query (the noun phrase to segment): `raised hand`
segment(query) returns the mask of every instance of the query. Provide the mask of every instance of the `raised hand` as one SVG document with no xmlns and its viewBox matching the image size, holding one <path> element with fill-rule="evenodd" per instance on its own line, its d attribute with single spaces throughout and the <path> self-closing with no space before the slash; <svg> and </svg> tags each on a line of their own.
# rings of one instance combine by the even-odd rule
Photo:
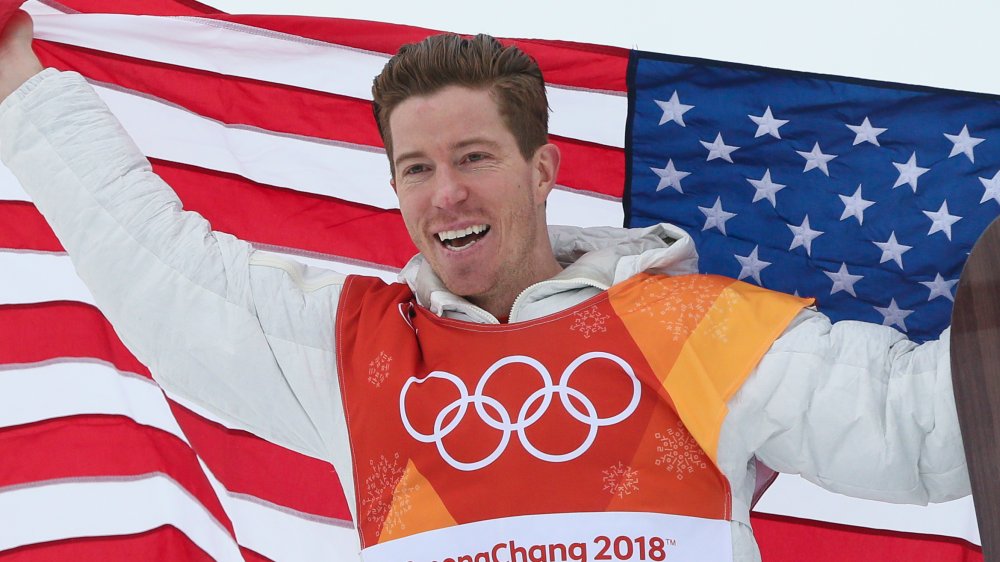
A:
<svg viewBox="0 0 1000 562">
<path fill-rule="evenodd" d="M 33 34 L 32 20 L 28 14 L 16 9 L 10 16 L 0 32 L 0 100 L 4 99 L 30 77 L 42 70 L 42 65 L 32 49 L 31 45 Z M 6 14 L 2 13 L 4 6 L 0 5 L 0 26 Z"/>
</svg>

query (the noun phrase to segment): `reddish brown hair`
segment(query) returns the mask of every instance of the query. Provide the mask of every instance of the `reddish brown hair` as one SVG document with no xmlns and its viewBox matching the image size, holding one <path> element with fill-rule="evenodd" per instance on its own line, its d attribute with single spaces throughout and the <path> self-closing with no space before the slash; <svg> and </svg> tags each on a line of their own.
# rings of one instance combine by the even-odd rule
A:
<svg viewBox="0 0 1000 562">
<path fill-rule="evenodd" d="M 538 147 L 547 143 L 548 106 L 542 74 L 535 60 L 515 46 L 504 46 L 495 38 L 482 34 L 468 39 L 452 34 L 442 34 L 429 37 L 417 43 L 406 44 L 390 59 L 373 83 L 373 109 L 380 133 L 389 158 L 391 170 L 394 176 L 392 141 L 389 120 L 392 111 L 405 100 L 413 96 L 426 96 L 452 85 L 488 90 L 498 105 L 499 111 L 506 125 L 517 141 L 519 150 L 525 159 L 530 159 Z"/>
</svg>

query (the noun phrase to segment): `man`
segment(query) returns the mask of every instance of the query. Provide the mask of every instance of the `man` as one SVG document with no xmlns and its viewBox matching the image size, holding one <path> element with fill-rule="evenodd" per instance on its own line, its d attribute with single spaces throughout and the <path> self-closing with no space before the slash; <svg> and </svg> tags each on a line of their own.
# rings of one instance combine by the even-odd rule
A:
<svg viewBox="0 0 1000 562">
<path fill-rule="evenodd" d="M 804 301 L 717 277 L 697 276 L 691 239 L 669 224 L 638 231 L 545 229 L 545 198 L 557 179 L 560 153 L 546 138 L 546 105 L 541 74 L 530 58 L 487 37 L 438 36 L 401 50 L 374 82 L 375 107 L 404 221 L 421 253 L 401 272 L 402 285 L 311 270 L 257 251 L 230 236 L 212 231 L 203 219 L 181 207 L 81 79 L 41 68 L 30 50 L 30 22 L 20 14 L 0 36 L 1 154 L 53 226 L 100 305 L 131 349 L 167 388 L 250 427 L 265 438 L 331 461 L 342 479 L 369 560 L 758 560 L 748 522 L 756 456 L 778 470 L 797 472 L 835 491 L 894 501 L 941 501 L 969 492 L 943 341 L 917 347 L 890 329 L 857 323 L 832 324 Z"/>
</svg>

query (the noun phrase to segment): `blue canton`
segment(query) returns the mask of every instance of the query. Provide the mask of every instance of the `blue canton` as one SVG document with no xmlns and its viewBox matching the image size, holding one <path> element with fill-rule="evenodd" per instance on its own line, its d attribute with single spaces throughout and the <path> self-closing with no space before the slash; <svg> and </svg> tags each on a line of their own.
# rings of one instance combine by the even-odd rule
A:
<svg viewBox="0 0 1000 562">
<path fill-rule="evenodd" d="M 773 289 L 815 298 L 820 309 L 834 320 L 854 319 L 894 326 L 916 341 L 936 338 L 949 323 L 955 289 L 962 267 L 979 234 L 1000 212 L 1000 101 L 998 97 L 686 59 L 634 51 L 630 69 L 630 103 L 627 140 L 629 184 L 626 191 L 626 224 L 638 227 L 666 221 L 685 229 L 697 242 L 701 271 L 735 277 Z"/>
</svg>

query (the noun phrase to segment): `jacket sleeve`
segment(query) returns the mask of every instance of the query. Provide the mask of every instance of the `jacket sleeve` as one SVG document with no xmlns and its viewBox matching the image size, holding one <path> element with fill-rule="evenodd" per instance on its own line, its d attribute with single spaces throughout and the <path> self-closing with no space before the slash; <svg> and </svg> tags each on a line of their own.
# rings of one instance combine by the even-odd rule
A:
<svg viewBox="0 0 1000 562">
<path fill-rule="evenodd" d="M 199 214 L 184 211 L 176 195 L 157 175 L 100 99 L 79 75 L 46 70 L 32 78 L 0 105 L 0 154 L 52 227 L 99 306 L 127 346 L 152 372 L 161 386 L 238 423 L 265 438 L 313 456 L 330 458 L 330 447 L 342 449 L 343 443 L 329 443 L 329 435 L 345 437 L 331 428 L 342 415 L 333 354 L 333 322 L 343 276 L 318 274 L 293 263 L 255 253 L 250 244 L 214 230 Z M 306 291 L 302 279 L 310 280 Z"/>
<path fill-rule="evenodd" d="M 774 344 L 730 403 L 730 414 L 725 423 L 726 445 L 747 459 L 755 454 L 763 463 L 780 472 L 796 473 L 827 489 L 856 497 L 901 503 L 941 502 L 969 494 L 970 488 L 950 377 L 949 330 L 939 340 L 917 345 L 892 328 L 862 322 L 846 321 L 835 323 L 814 310 L 804 310 Z"/>
</svg>

